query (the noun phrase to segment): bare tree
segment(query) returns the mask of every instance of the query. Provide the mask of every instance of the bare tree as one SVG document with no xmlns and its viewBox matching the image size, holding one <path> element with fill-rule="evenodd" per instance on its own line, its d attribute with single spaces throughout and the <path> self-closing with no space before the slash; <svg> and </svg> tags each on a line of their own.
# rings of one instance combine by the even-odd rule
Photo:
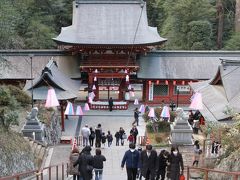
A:
<svg viewBox="0 0 240 180">
<path fill-rule="evenodd" d="M 235 15 L 235 32 L 240 32 L 240 0 L 236 0 Z"/>
</svg>

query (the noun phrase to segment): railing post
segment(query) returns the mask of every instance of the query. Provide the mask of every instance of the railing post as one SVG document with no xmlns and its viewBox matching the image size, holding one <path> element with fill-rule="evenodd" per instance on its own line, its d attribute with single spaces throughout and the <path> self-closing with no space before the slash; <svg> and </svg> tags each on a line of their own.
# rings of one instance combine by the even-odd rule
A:
<svg viewBox="0 0 240 180">
<path fill-rule="evenodd" d="M 206 149 L 205 151 L 206 145 L 206 139 L 204 137 L 203 144 L 203 150 L 202 154 L 205 156 L 205 155 Z"/>
<path fill-rule="evenodd" d="M 36 180 L 39 180 L 39 174 L 38 176 L 39 171 L 37 169 L 36 174 Z"/>
<path fill-rule="evenodd" d="M 40 177 L 41 175 L 41 180 L 43 180 L 43 171 L 41 171 Z"/>
<path fill-rule="evenodd" d="M 67 170 L 69 168 L 69 164 L 67 162 Z M 69 174 L 68 175 L 68 170 L 67 173 L 67 178 Z"/>
<path fill-rule="evenodd" d="M 238 175 L 234 175 L 234 180 L 238 180 Z"/>
<path fill-rule="evenodd" d="M 56 180 L 58 180 L 58 164 L 56 167 Z"/>
<path fill-rule="evenodd" d="M 62 179 L 64 179 L 64 164 L 62 164 Z"/>
<path fill-rule="evenodd" d="M 51 180 L 51 167 L 48 168 L 49 176 L 49 180 Z"/>
<path fill-rule="evenodd" d="M 205 176 L 204 180 L 208 180 L 208 170 L 206 168 L 205 172 Z"/>
<path fill-rule="evenodd" d="M 188 166 L 187 167 L 187 180 L 191 179 L 190 178 L 190 174 L 189 170 L 190 170 Z"/>
</svg>

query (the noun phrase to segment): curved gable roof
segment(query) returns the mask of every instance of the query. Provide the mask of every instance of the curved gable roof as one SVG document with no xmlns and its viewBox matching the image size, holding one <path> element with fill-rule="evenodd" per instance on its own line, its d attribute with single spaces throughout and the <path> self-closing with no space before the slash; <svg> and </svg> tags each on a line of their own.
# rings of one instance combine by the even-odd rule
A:
<svg viewBox="0 0 240 180">
<path fill-rule="evenodd" d="M 144 45 L 159 44 L 167 40 L 160 37 L 156 29 L 149 26 L 148 25 L 146 9 L 146 3 L 139 1 L 129 1 L 78 1 L 75 5 L 73 2 L 73 21 L 72 25 L 67 27 L 63 27 L 60 34 L 55 38 L 52 39 L 59 43 L 76 44 L 81 44 L 85 45 L 89 44 L 94 45 L 130 45 L 134 44 L 139 45 Z"/>
<path fill-rule="evenodd" d="M 61 100 L 72 99 L 77 97 L 78 90 L 80 87 L 80 83 L 76 81 L 72 80 L 64 74 L 59 70 L 55 61 L 51 60 L 50 60 L 43 70 L 41 76 L 33 80 L 33 85 L 32 87 L 30 82 L 26 85 L 24 89 L 28 90 L 30 94 L 33 86 L 33 97 L 35 100 L 41 100 L 46 99 L 47 95 L 47 92 L 50 86 L 54 88 L 58 99 Z"/>
</svg>

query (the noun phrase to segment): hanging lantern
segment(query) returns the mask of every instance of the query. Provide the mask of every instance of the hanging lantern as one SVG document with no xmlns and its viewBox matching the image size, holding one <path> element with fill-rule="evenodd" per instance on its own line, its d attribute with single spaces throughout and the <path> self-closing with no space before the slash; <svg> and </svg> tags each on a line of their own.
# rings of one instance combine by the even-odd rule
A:
<svg viewBox="0 0 240 180">
<path fill-rule="evenodd" d="M 132 90 L 130 89 L 132 88 L 130 84 L 129 83 L 128 90 Z"/>
<path fill-rule="evenodd" d="M 189 81 L 188 84 L 191 84 L 192 82 L 193 81 Z"/>
<path fill-rule="evenodd" d="M 149 117 L 155 117 L 155 115 L 154 108 L 150 108 L 150 110 L 148 114 Z"/>
<path fill-rule="evenodd" d="M 96 86 L 94 85 L 93 84 L 92 90 L 96 90 Z"/>
<path fill-rule="evenodd" d="M 135 99 L 134 104 L 134 105 L 138 105 L 139 103 L 138 99 Z"/>
<path fill-rule="evenodd" d="M 94 77 L 94 81 L 96 82 L 97 81 L 97 77 Z"/>
<path fill-rule="evenodd" d="M 148 83 L 150 86 L 152 82 L 150 81 L 148 81 Z"/>
<path fill-rule="evenodd" d="M 85 103 L 84 108 L 85 111 L 89 111 L 90 109 L 88 103 Z"/>
<path fill-rule="evenodd" d="M 126 82 L 129 82 L 129 75 L 126 75 Z"/>
<path fill-rule="evenodd" d="M 196 92 L 191 98 L 191 103 L 189 107 L 189 108 L 197 110 L 199 110 L 203 109 L 203 106 L 202 97 L 201 93 Z"/>
<path fill-rule="evenodd" d="M 126 70 L 125 68 L 124 73 L 128 73 L 127 68 Z"/>
<path fill-rule="evenodd" d="M 98 70 L 96 68 L 94 72 L 97 73 L 98 73 Z"/>
<path fill-rule="evenodd" d="M 79 116 L 83 115 L 83 112 L 81 106 L 77 106 L 76 113 L 76 115 L 80 115 Z"/>
<path fill-rule="evenodd" d="M 129 92 L 126 92 L 125 95 L 125 100 L 130 100 L 130 96 Z"/>
<path fill-rule="evenodd" d="M 162 112 L 161 113 L 161 117 L 168 118 L 170 118 L 170 114 L 169 107 L 168 106 L 164 106 Z"/>
<path fill-rule="evenodd" d="M 90 104 L 91 102 L 92 104 L 93 100 L 90 96 L 88 99 Z"/>
<path fill-rule="evenodd" d="M 135 95 L 134 91 L 130 91 L 130 95 L 131 97 L 135 97 Z"/>
<path fill-rule="evenodd" d="M 173 84 L 174 85 L 176 85 L 176 81 L 174 79 Z"/>
<path fill-rule="evenodd" d="M 165 80 L 165 84 L 168 85 L 168 80 Z"/>
<path fill-rule="evenodd" d="M 157 79 L 156 84 L 159 85 L 159 80 L 158 81 Z"/>
<path fill-rule="evenodd" d="M 70 102 L 68 102 L 66 109 L 64 113 L 66 115 L 74 115 L 74 108 L 72 103 Z"/>
<path fill-rule="evenodd" d="M 59 102 L 56 95 L 54 88 L 50 88 L 49 90 L 48 88 L 48 92 L 45 106 L 45 107 L 49 108 L 47 107 L 54 107 L 59 106 Z"/>
<path fill-rule="evenodd" d="M 185 85 L 185 81 L 182 81 L 182 85 Z"/>
<path fill-rule="evenodd" d="M 91 97 L 92 101 L 95 97 L 95 93 L 94 92 L 90 92 L 92 93 L 89 93 L 88 97 Z"/>
<path fill-rule="evenodd" d="M 143 113 L 145 112 L 145 106 L 142 104 L 139 109 L 140 112 Z"/>
</svg>

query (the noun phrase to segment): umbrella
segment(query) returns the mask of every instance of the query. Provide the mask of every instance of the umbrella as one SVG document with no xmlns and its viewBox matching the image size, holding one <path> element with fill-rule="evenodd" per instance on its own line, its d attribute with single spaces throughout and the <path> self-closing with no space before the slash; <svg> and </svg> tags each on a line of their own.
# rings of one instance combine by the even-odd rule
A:
<svg viewBox="0 0 240 180">
<path fill-rule="evenodd" d="M 161 113 L 161 117 L 170 118 L 169 106 L 168 108 L 168 106 L 164 106 L 162 112 Z"/>
<path fill-rule="evenodd" d="M 143 113 L 145 112 L 145 106 L 142 104 L 139 109 L 140 112 Z"/>
<path fill-rule="evenodd" d="M 74 111 L 73 104 L 70 102 L 68 102 L 66 109 L 64 113 L 66 115 L 74 115 Z"/>
<path fill-rule="evenodd" d="M 54 107 L 59 106 L 59 103 L 54 89 L 53 88 L 50 88 L 49 90 L 48 88 L 48 92 L 46 102 L 45 107 Z"/>
<path fill-rule="evenodd" d="M 193 96 L 192 99 L 191 103 L 189 107 L 189 108 L 197 110 L 199 110 L 203 109 L 202 97 L 201 93 L 196 92 Z"/>
<path fill-rule="evenodd" d="M 76 115 L 83 115 L 83 112 L 81 106 L 78 105 L 76 111 Z"/>
<path fill-rule="evenodd" d="M 85 103 L 84 109 L 85 111 L 89 111 L 90 109 L 88 103 Z"/>
<path fill-rule="evenodd" d="M 139 103 L 138 99 L 135 99 L 134 104 L 134 105 L 138 105 Z"/>
<path fill-rule="evenodd" d="M 150 110 L 148 114 L 149 117 L 155 117 L 155 115 L 154 108 L 150 108 Z"/>
</svg>

